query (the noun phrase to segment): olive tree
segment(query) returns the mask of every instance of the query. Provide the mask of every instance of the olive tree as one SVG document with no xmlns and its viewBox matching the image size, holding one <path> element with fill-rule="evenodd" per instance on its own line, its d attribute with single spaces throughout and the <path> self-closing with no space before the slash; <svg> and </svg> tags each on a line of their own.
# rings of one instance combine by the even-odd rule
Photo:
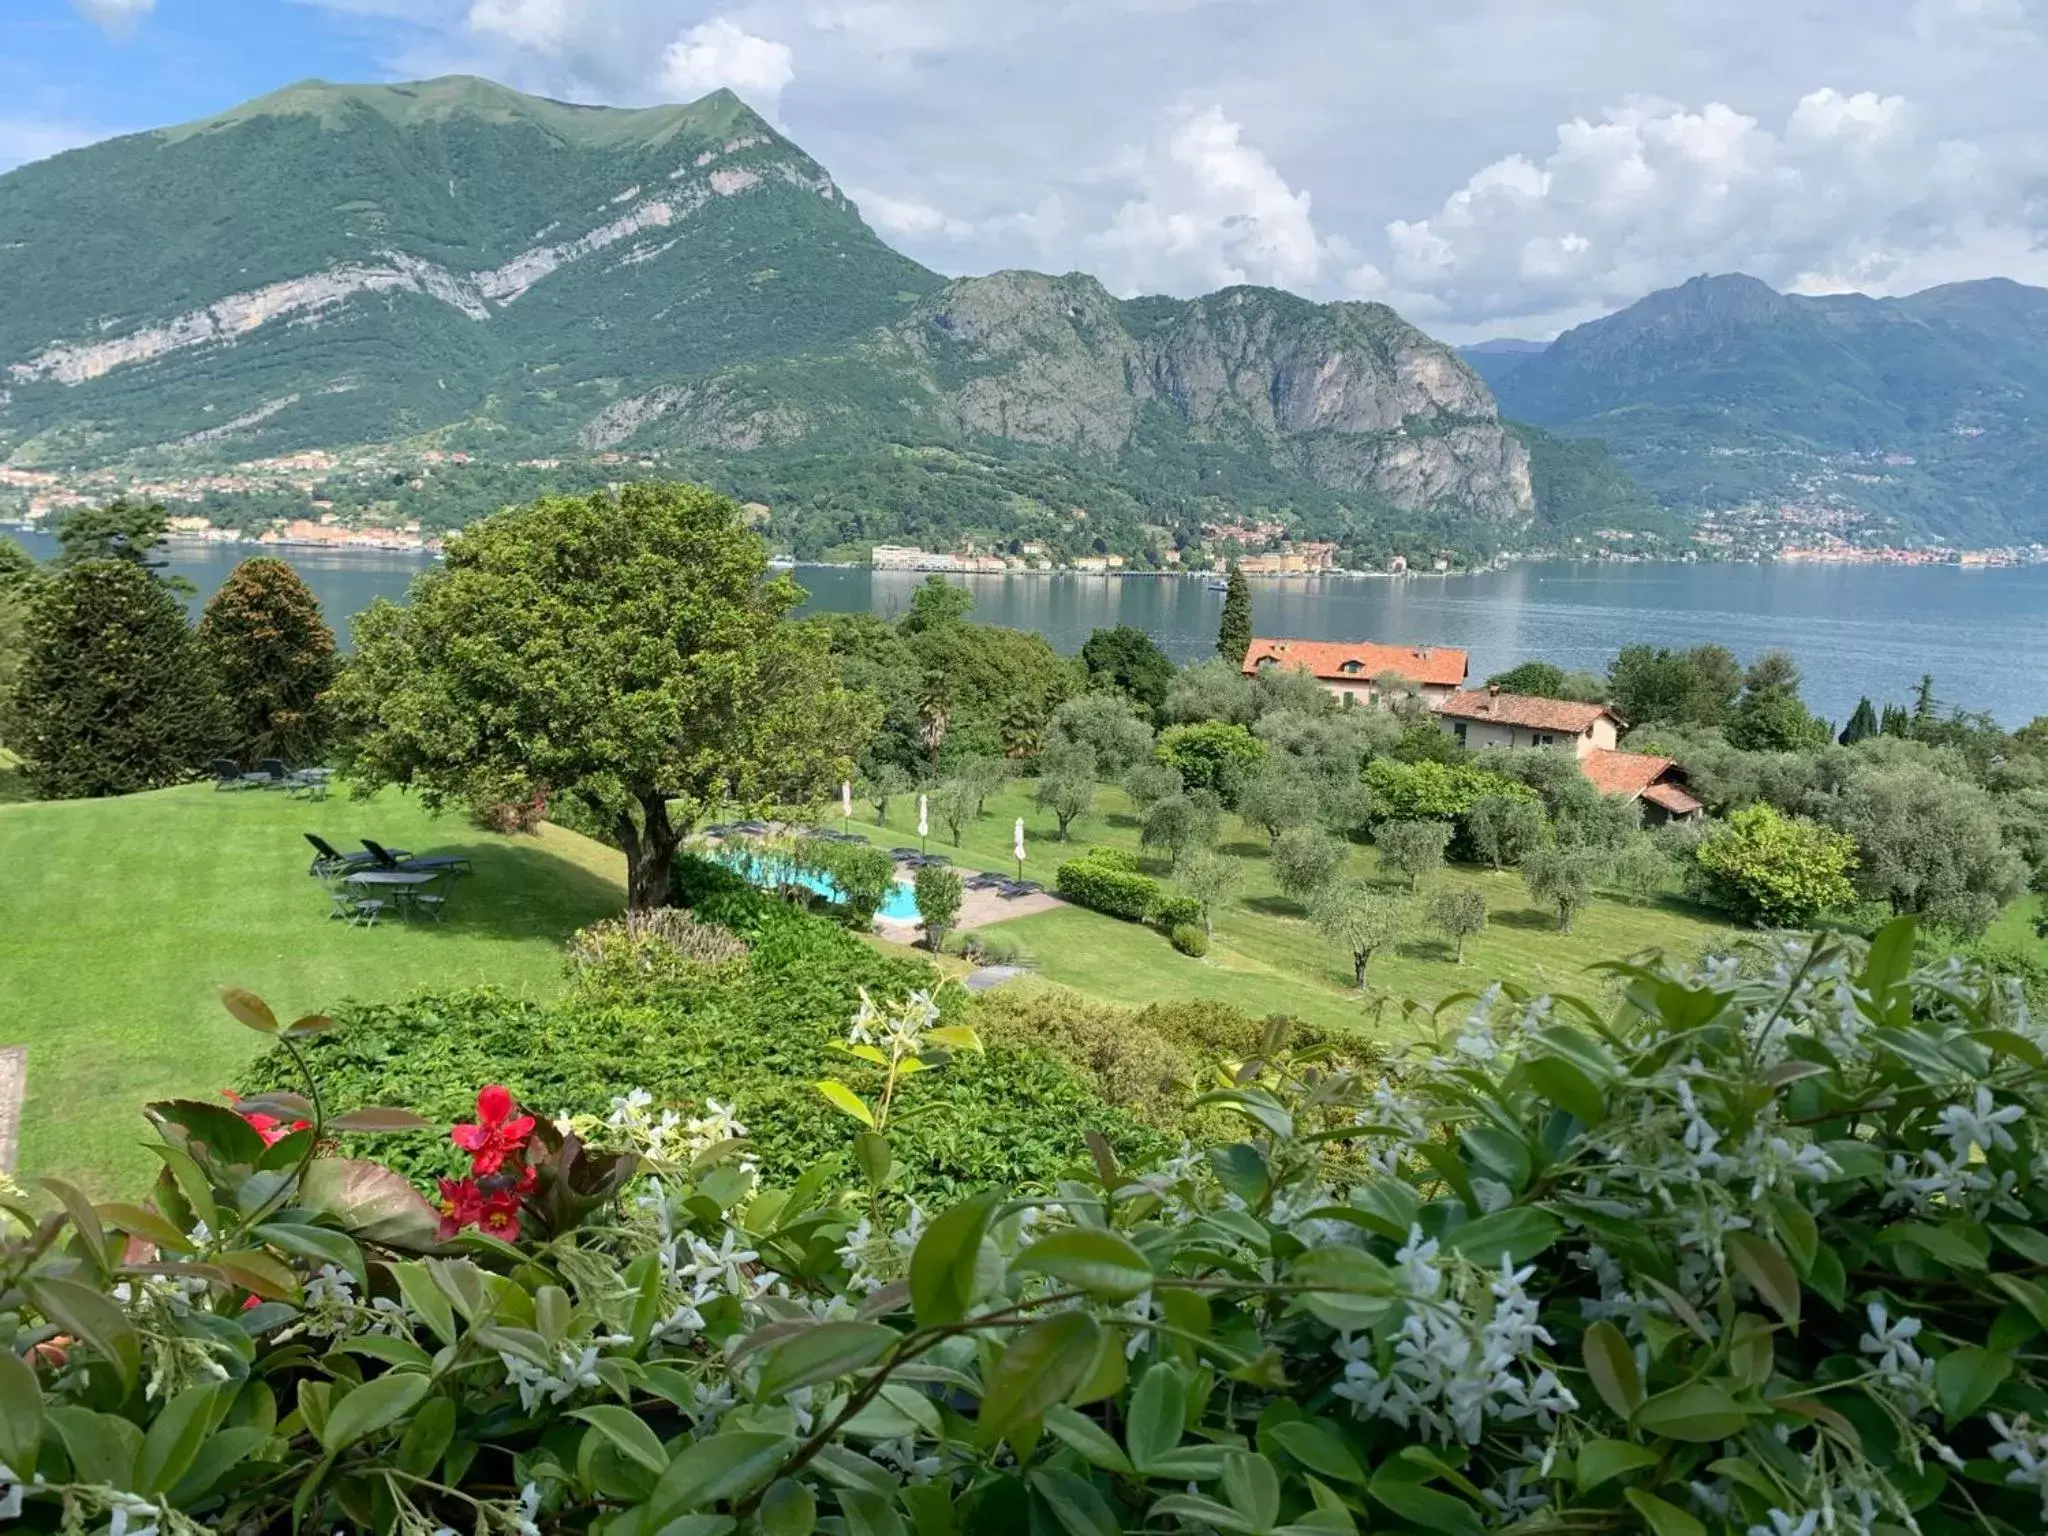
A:
<svg viewBox="0 0 2048 1536">
<path fill-rule="evenodd" d="M 1382 823 L 1374 833 L 1381 867 L 1407 876 L 1411 892 L 1417 888 L 1422 876 L 1442 866 L 1453 828 L 1448 822 L 1433 820 L 1402 820 Z"/>
<path fill-rule="evenodd" d="M 1469 886 L 1448 885 L 1432 893 L 1428 902 L 1427 911 L 1430 922 L 1454 944 L 1457 964 L 1462 965 L 1466 940 L 1484 931 L 1489 918 L 1484 893 Z"/>
<path fill-rule="evenodd" d="M 1487 795 L 1475 800 L 1465 815 L 1466 834 L 1474 854 L 1497 871 L 1516 864 L 1541 843 L 1544 825 L 1543 810 L 1537 801 L 1519 796 Z"/>
<path fill-rule="evenodd" d="M 1568 933 L 1579 910 L 1590 900 L 1595 886 L 1607 871 L 1607 860 L 1599 851 L 1582 846 L 1567 845 L 1536 848 L 1523 858 L 1520 868 L 1529 896 L 1557 911 L 1559 931 Z"/>
<path fill-rule="evenodd" d="M 1347 953 L 1353 965 L 1355 984 L 1362 989 L 1366 986 L 1368 966 L 1375 953 L 1399 939 L 1406 914 L 1403 903 L 1361 879 L 1351 878 L 1328 883 L 1315 895 L 1310 915 L 1324 936 Z"/>
<path fill-rule="evenodd" d="M 1246 786 L 1239 797 L 1238 814 L 1247 825 L 1264 831 L 1273 844 L 1289 829 L 1318 823 L 1322 814 L 1322 793 L 1319 786 L 1300 770 L 1284 762 L 1269 760 Z"/>
<path fill-rule="evenodd" d="M 1177 868 L 1183 856 L 1192 850 L 1213 846 L 1221 826 L 1222 808 L 1213 795 L 1198 790 L 1192 794 L 1174 795 L 1155 804 L 1144 818 L 1140 837 L 1141 847 L 1167 849 L 1170 867 Z"/>
<path fill-rule="evenodd" d="M 877 826 L 886 826 L 889 807 L 895 797 L 906 792 L 913 787 L 910 776 L 894 762 L 882 762 L 872 772 L 862 777 L 857 786 L 858 795 L 874 808 Z"/>
<path fill-rule="evenodd" d="M 1143 762 L 1132 768 L 1122 782 L 1128 798 L 1141 816 L 1160 801 L 1183 792 L 1184 786 L 1181 774 L 1172 765 L 1156 762 Z"/>
<path fill-rule="evenodd" d="M 405 606 L 379 602 L 356 619 L 356 653 L 333 692 L 342 719 L 357 738 L 350 769 L 359 794 L 393 783 L 416 788 L 431 807 L 466 800 L 476 789 L 519 781 L 577 801 L 612 829 L 627 857 L 628 905 L 637 911 L 667 903 L 671 860 L 680 841 L 712 807 L 820 799 L 846 775 L 880 717 L 876 703 L 843 687 L 819 631 L 787 622 L 803 594 L 790 578 L 769 572 L 766 547 L 745 528 L 736 504 L 699 486 L 641 484 L 579 498 L 552 498 L 487 517 L 450 541 L 444 566 L 416 578 Z"/>
<path fill-rule="evenodd" d="M 1348 849 L 1342 841 L 1316 828 L 1302 826 L 1283 833 L 1272 849 L 1271 864 L 1274 881 L 1283 894 L 1298 902 L 1305 902 L 1317 891 L 1334 879 L 1346 862 Z"/>
<path fill-rule="evenodd" d="M 1231 901 L 1242 885 L 1245 872 L 1242 861 L 1210 849 L 1196 849 L 1182 859 L 1175 875 L 1177 885 L 1201 906 L 1205 934 L 1212 936 L 1215 910 Z"/>
<path fill-rule="evenodd" d="M 1085 745 L 1076 744 L 1047 750 L 1041 760 L 1042 771 L 1034 795 L 1034 804 L 1055 816 L 1060 840 L 1068 840 L 1071 823 L 1091 810 L 1096 786 L 1096 762 L 1093 750 Z"/>
</svg>

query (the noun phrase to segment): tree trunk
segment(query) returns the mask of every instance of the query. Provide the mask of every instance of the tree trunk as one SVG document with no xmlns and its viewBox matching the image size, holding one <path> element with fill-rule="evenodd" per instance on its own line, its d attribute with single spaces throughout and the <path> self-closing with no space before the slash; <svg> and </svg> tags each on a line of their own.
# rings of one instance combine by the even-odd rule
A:
<svg viewBox="0 0 2048 1536">
<path fill-rule="evenodd" d="M 1465 937 L 1461 933 L 1456 940 L 1456 963 L 1462 967 L 1463 961 L 1463 953 L 1465 945 Z"/>
<path fill-rule="evenodd" d="M 1367 967 L 1370 957 L 1370 952 L 1354 951 L 1354 961 L 1355 985 L 1362 990 L 1366 984 Z"/>
<path fill-rule="evenodd" d="M 641 798 L 643 821 L 637 825 L 631 815 L 622 811 L 618 818 L 618 830 L 627 861 L 628 885 L 627 904 L 630 911 L 644 911 L 669 905 L 671 863 L 682 836 L 670 823 L 666 801 L 658 795 Z"/>
</svg>

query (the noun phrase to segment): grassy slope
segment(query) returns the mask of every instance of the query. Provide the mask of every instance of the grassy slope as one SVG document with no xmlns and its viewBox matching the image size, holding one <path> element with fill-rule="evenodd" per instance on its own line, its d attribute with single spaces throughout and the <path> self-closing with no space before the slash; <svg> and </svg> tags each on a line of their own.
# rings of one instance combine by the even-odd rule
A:
<svg viewBox="0 0 2048 1536">
<path fill-rule="evenodd" d="M 1031 947 L 1042 976 L 1117 1003 L 1141 1004 L 1168 999 L 1214 996 L 1261 1014 L 1285 1010 L 1328 1025 L 1357 1025 L 1365 1010 L 1350 982 L 1350 961 L 1327 946 L 1294 904 L 1279 894 L 1270 877 L 1264 834 L 1245 832 L 1233 819 L 1226 828 L 1224 850 L 1245 857 L 1248 875 L 1237 904 L 1219 918 L 1210 957 L 1200 962 L 1181 957 L 1154 931 L 1072 908 L 996 925 Z M 1534 909 L 1517 875 L 1450 867 L 1437 879 L 1476 886 L 1486 893 L 1491 915 L 1489 930 L 1468 943 L 1463 967 L 1425 926 L 1373 962 L 1370 991 L 1431 1002 L 1495 978 L 1580 994 L 1602 990 L 1587 965 L 1657 946 L 1685 959 L 1727 931 L 1674 902 L 1646 907 L 1599 899 L 1582 912 L 1571 935 L 1556 933 L 1554 915 Z M 1096 814 L 1075 826 L 1071 844 L 1056 842 L 1052 817 L 1031 807 L 1029 782 L 1014 785 L 989 801 L 986 816 L 970 828 L 956 851 L 945 828 L 936 824 L 927 846 L 965 865 L 1014 872 L 1009 854 L 1014 818 L 1025 816 L 1029 876 L 1050 885 L 1058 863 L 1097 843 L 1137 850 L 1138 826 L 1120 789 L 1100 789 Z M 891 806 L 889 826 L 878 828 L 861 805 L 852 827 L 886 846 L 915 844 L 915 798 L 906 796 Z M 1369 848 L 1353 848 L 1352 868 L 1377 878 L 1376 856 Z M 1162 859 L 1146 867 L 1164 875 Z"/>
<path fill-rule="evenodd" d="M 28 1043 L 28 1090 L 18 1172 L 62 1172 L 102 1194 L 133 1186 L 149 1167 L 136 1108 L 149 1097 L 213 1095 L 260 1043 L 229 1020 L 215 997 L 216 984 L 243 985 L 265 996 L 281 1015 L 325 1011 L 347 998 L 390 998 L 424 985 L 482 983 L 549 993 L 560 984 L 560 940 L 622 905 L 622 860 L 610 850 L 551 826 L 528 838 L 496 837 L 455 816 L 437 819 L 394 792 L 366 806 L 341 796 L 313 805 L 268 792 L 224 793 L 192 787 L 114 800 L 0 806 L 0 1044 Z M 329 896 L 307 873 L 309 829 L 346 848 L 365 833 L 395 847 L 459 851 L 473 858 L 476 876 L 460 885 L 446 923 L 356 929 L 328 920 Z"/>
</svg>

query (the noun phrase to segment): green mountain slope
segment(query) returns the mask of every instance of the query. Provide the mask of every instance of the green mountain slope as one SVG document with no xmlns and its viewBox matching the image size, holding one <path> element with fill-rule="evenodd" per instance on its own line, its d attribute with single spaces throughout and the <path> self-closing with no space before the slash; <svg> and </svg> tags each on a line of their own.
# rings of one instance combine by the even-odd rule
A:
<svg viewBox="0 0 2048 1536">
<path fill-rule="evenodd" d="M 1494 386 L 1507 413 L 1569 435 L 1602 437 L 1625 468 L 1674 510 L 1693 512 L 1753 504 L 1850 513 L 1890 522 L 1911 535 L 1974 543 L 2048 538 L 2048 293 L 1999 279 L 1953 285 L 1898 299 L 1781 295 L 1754 278 L 1733 275 L 1694 280 L 1565 334 L 1542 352 L 1494 372 Z"/>
<path fill-rule="evenodd" d="M 687 105 L 630 111 L 568 106 L 459 76 L 398 87 L 300 84 L 201 123 L 97 144 L 0 176 L 0 457 L 21 468 L 122 463 L 162 470 L 363 444 L 426 443 L 492 459 L 646 453 L 733 487 L 759 486 L 809 543 L 871 542 L 874 524 L 925 526 L 935 540 L 975 526 L 1016 526 L 1016 505 L 1114 506 L 1119 537 L 1257 510 L 1366 550 L 1398 537 L 1490 550 L 1541 542 L 1576 513 L 1539 492 L 1524 436 L 1503 425 L 1485 384 L 1453 354 L 1377 304 L 1316 305 L 1275 291 L 1240 287 L 1196 301 L 1115 299 L 1090 277 L 1012 273 L 949 283 L 885 246 L 819 165 L 727 92 Z M 890 513 L 921 479 L 947 526 Z M 996 489 L 980 505 L 955 506 L 963 482 Z"/>
</svg>

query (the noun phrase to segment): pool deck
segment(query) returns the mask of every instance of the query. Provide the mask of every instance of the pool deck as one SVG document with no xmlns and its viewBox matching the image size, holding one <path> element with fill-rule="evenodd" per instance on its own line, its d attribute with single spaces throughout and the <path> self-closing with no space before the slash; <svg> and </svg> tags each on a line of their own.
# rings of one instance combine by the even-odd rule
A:
<svg viewBox="0 0 2048 1536">
<path fill-rule="evenodd" d="M 1007 899 L 992 891 L 966 889 L 963 893 L 960 915 L 950 931 L 961 932 L 974 930 L 1012 919 L 1044 913 L 1066 905 L 1061 899 L 1048 893 L 1038 893 Z M 878 931 L 900 942 L 910 942 L 912 938 L 922 936 L 922 925 L 915 921 L 878 918 L 875 925 Z"/>
</svg>

